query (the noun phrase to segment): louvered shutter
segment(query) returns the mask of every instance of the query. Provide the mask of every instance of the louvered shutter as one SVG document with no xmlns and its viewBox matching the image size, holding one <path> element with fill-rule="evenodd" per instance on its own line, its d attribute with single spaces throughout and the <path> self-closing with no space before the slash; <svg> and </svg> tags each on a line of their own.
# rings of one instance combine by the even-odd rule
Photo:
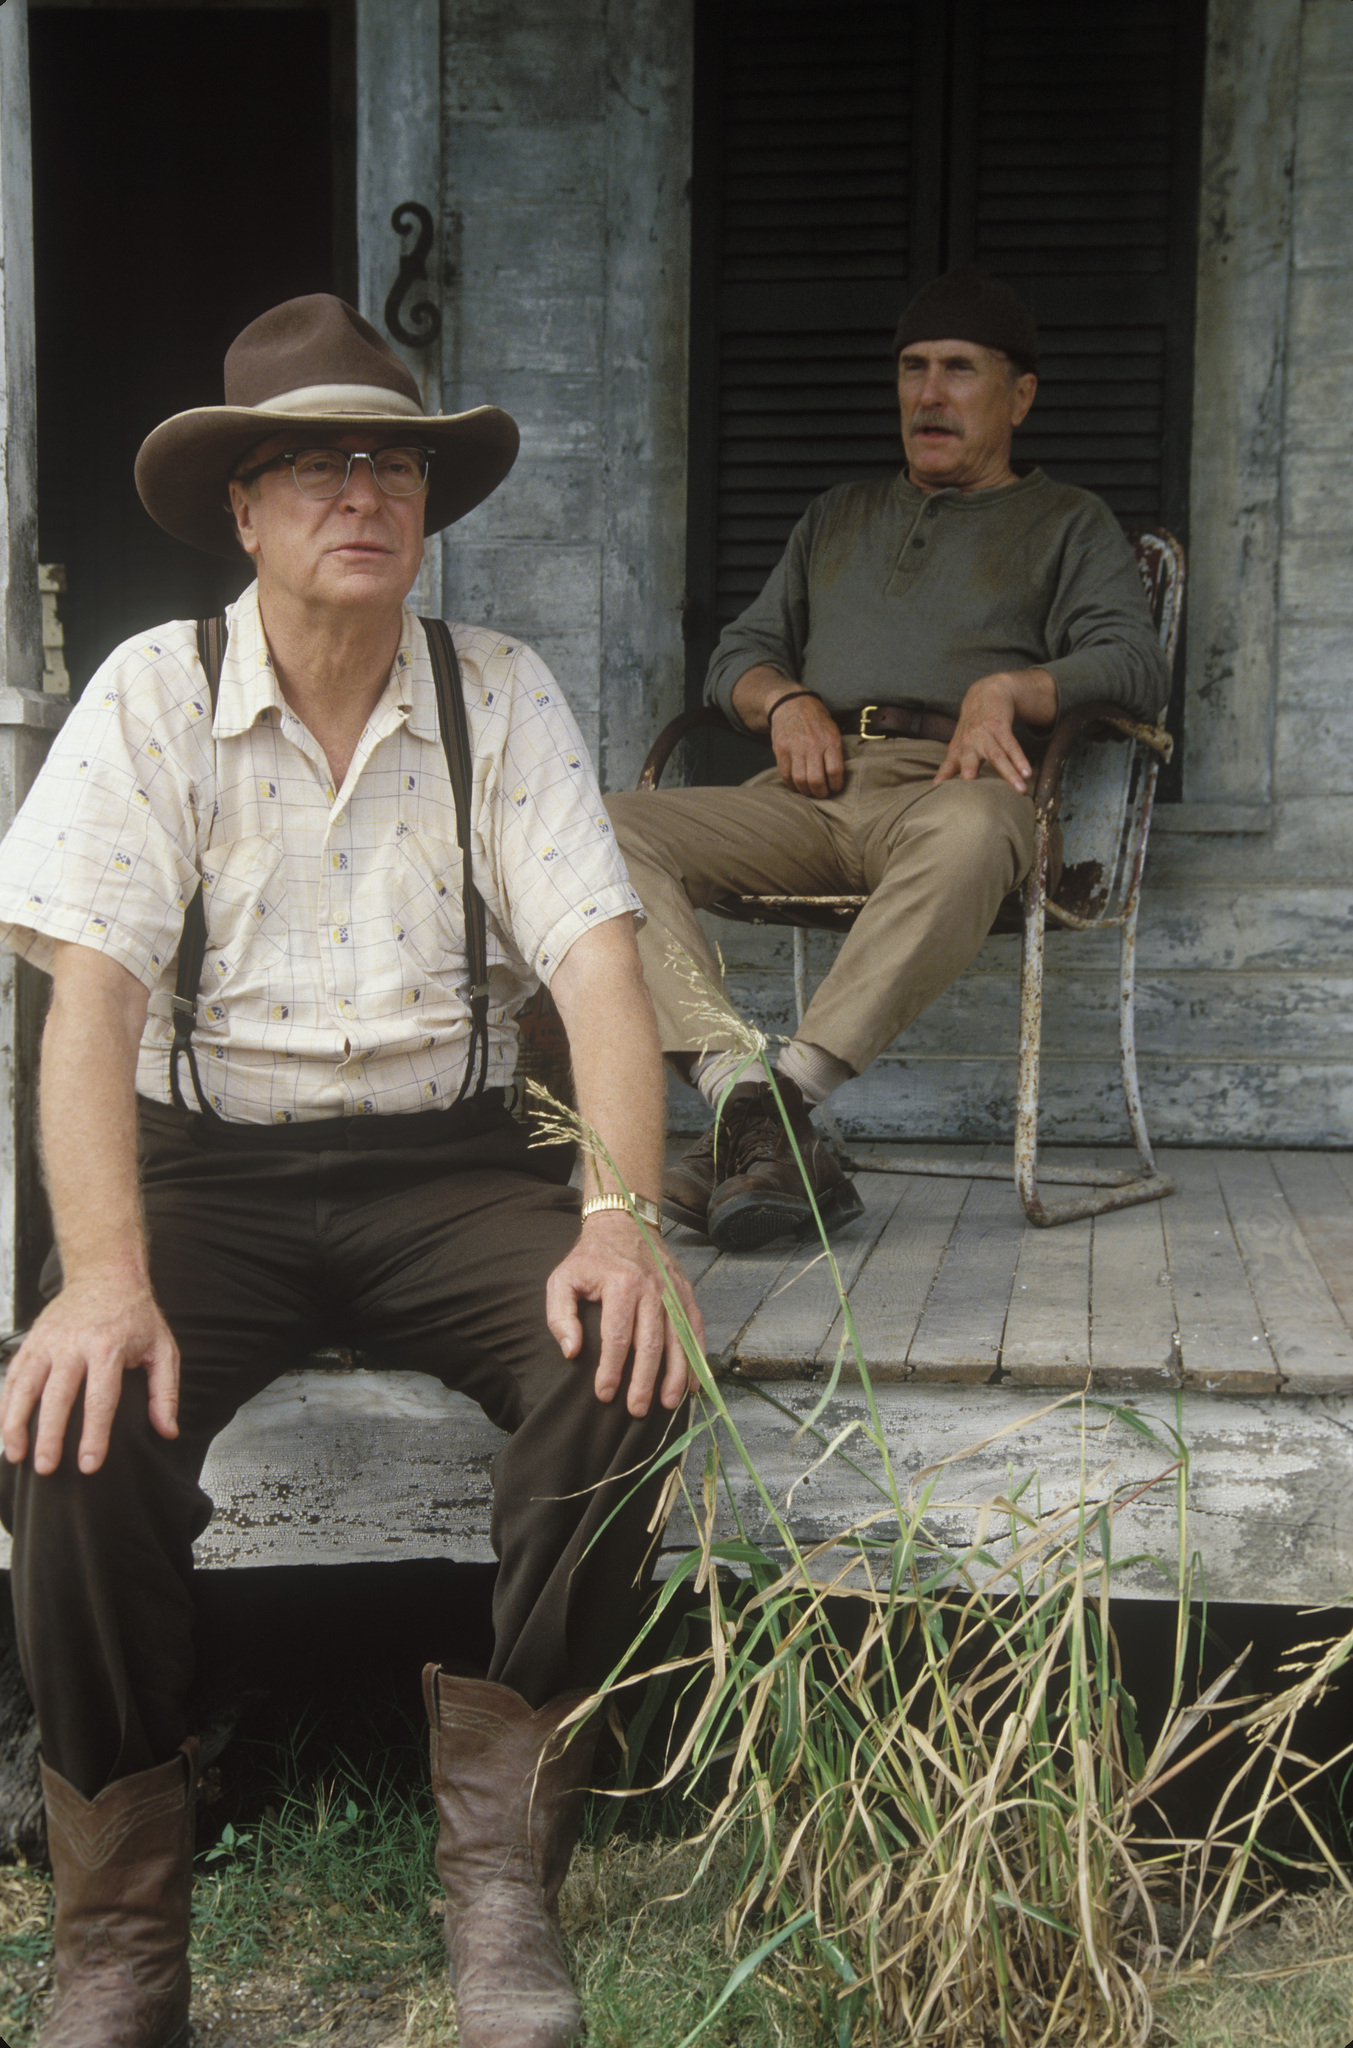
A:
<svg viewBox="0 0 1353 2048">
<path fill-rule="evenodd" d="M 1090 21 L 1081 0 L 987 0 L 978 13 L 971 234 L 957 218 L 951 228 L 951 260 L 973 260 L 1018 288 L 1038 320 L 1043 354 L 1037 403 L 1016 439 L 1015 460 L 1038 463 L 1057 477 L 1100 493 L 1127 524 L 1159 520 L 1184 531 L 1192 324 L 1201 9 L 1176 0 L 1139 0 L 1096 7 Z"/>
<path fill-rule="evenodd" d="M 1039 320 L 1045 352 L 1036 407 L 1016 443 L 1016 458 L 1101 493 L 1123 520 L 1184 526 L 1203 0 L 1104 0 L 1091 12 L 1069 0 L 956 0 L 924 6 L 722 0 L 698 17 L 695 287 L 693 291 L 688 614 L 689 682 L 696 698 L 716 633 L 758 590 L 806 503 L 837 481 L 892 474 L 901 463 L 890 341 L 900 305 L 935 270 L 974 260 L 1019 288 Z"/>
<path fill-rule="evenodd" d="M 705 13 L 696 74 L 706 96 L 703 167 L 715 260 L 702 266 L 699 246 L 694 309 L 688 641 L 696 690 L 718 630 L 756 594 L 808 500 L 844 478 L 892 473 L 901 459 L 887 344 L 910 265 L 909 228 L 915 30 L 910 8 L 862 4 L 844 9 L 785 0 L 737 0 Z"/>
</svg>

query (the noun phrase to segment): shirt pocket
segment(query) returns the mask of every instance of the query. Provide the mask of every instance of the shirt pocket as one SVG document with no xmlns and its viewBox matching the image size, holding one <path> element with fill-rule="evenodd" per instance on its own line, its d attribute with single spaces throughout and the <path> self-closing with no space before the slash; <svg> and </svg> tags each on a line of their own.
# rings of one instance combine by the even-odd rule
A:
<svg viewBox="0 0 1353 2048">
<path fill-rule="evenodd" d="M 468 967 L 461 900 L 463 865 L 460 849 L 409 829 L 397 841 L 391 888 L 391 912 L 395 941 L 401 957 L 430 973 L 463 977 Z"/>
<path fill-rule="evenodd" d="M 283 903 L 281 842 L 261 836 L 248 836 L 227 844 L 209 846 L 203 864 L 203 886 L 207 933 L 202 992 L 209 999 L 214 992 L 232 996 L 267 988 L 288 958 L 288 930 Z"/>
</svg>

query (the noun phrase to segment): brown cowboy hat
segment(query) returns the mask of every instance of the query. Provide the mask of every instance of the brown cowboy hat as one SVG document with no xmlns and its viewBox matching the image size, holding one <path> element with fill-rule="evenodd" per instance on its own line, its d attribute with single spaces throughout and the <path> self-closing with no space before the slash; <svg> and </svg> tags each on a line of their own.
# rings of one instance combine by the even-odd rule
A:
<svg viewBox="0 0 1353 2048">
<path fill-rule="evenodd" d="M 135 468 L 137 488 L 149 514 L 169 533 L 208 553 L 234 558 L 238 549 L 226 485 L 248 450 L 270 435 L 293 429 L 391 430 L 435 451 L 429 472 L 424 531 L 432 533 L 467 514 L 499 485 L 515 462 L 520 440 L 516 423 L 506 412 L 488 404 L 455 415 L 426 415 L 411 371 L 368 322 L 344 301 L 328 293 L 293 299 L 262 314 L 239 334 L 224 357 L 224 405 L 201 407 L 175 415 L 155 428 L 140 447 Z"/>
</svg>

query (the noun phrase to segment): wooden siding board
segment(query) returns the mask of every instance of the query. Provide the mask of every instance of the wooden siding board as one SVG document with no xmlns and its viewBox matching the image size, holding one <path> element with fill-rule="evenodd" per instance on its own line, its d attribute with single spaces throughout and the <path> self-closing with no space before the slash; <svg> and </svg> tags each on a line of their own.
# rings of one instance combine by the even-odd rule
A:
<svg viewBox="0 0 1353 2048">
<path fill-rule="evenodd" d="M 504 1439 L 468 1400 L 416 1375 L 309 1373 L 280 1381 L 247 1405 L 212 1447 L 203 1478 L 218 1511 L 195 1547 L 198 1564 L 218 1568 L 290 1562 L 313 1564 L 448 1556 L 491 1563 L 488 1528 L 492 1458 Z M 1348 1453 L 1353 1397 L 1246 1399 L 1183 1393 L 1183 1426 L 1191 1458 L 1190 1543 L 1203 1558 L 1211 1598 L 1306 1605 L 1346 1601 L 1353 1578 L 1353 1496 Z M 877 1397 L 894 1466 L 904 1491 L 926 1465 L 982 1443 L 945 1471 L 943 1533 L 956 1542 L 974 1534 L 982 1503 L 1008 1490 L 1008 1474 L 1037 1470 L 1045 1503 L 1074 1499 L 1083 1467 L 1109 1485 L 1145 1486 L 1164 1472 L 1169 1456 L 1116 1420 L 1090 1414 L 1083 1440 L 1079 1403 L 1041 1414 L 1046 1404 L 1025 1389 L 881 1386 Z M 782 1498 L 821 1447 L 793 1435 L 821 1390 L 777 1387 L 789 1415 L 768 1408 L 751 1387 L 726 1389 L 737 1426 L 768 1482 Z M 1172 1485 L 1168 1481 L 1141 1494 L 1116 1525 L 1114 1588 L 1137 1597 L 1171 1598 L 1169 1576 L 1129 1557 L 1173 1557 L 1177 1544 Z M 793 1519 L 801 1530 L 838 1528 L 863 1502 L 859 1483 L 838 1463 L 796 1493 Z M 1177 1397 L 1169 1392 L 1129 1395 L 1124 1401 L 1167 1445 Z M 834 1430 L 863 1410 L 859 1390 L 842 1389 L 824 1420 Z M 761 1513 L 731 1456 L 731 1484 L 754 1524 Z M 666 1542 L 674 1549 L 689 1532 L 674 1518 Z M 0 1569 L 8 1564 L 8 1541 L 0 1531 Z"/>
</svg>

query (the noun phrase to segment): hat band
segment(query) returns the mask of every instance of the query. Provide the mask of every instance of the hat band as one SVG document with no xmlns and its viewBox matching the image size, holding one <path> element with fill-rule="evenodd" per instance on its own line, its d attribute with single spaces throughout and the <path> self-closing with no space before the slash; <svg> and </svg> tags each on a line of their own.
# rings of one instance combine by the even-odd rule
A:
<svg viewBox="0 0 1353 2048">
<path fill-rule="evenodd" d="M 396 414 L 422 419 L 427 417 L 420 406 L 402 393 L 387 388 L 361 384 L 322 384 L 280 393 L 252 409 L 262 413 L 300 416 L 331 415 L 380 417 Z"/>
</svg>

